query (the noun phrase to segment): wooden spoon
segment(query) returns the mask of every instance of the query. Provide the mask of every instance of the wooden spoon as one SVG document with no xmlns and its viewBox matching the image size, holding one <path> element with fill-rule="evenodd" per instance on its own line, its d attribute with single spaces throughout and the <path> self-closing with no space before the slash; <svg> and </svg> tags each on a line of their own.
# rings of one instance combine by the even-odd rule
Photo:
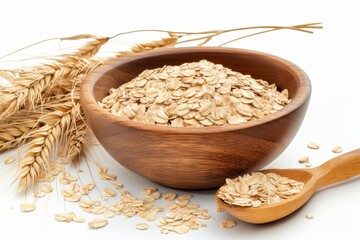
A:
<svg viewBox="0 0 360 240">
<path fill-rule="evenodd" d="M 359 174 L 360 174 L 360 149 L 358 149 L 336 157 L 315 168 L 305 169 L 272 169 L 261 171 L 259 171 L 265 173 L 272 172 L 285 177 L 299 181 L 304 182 L 304 187 L 302 191 L 288 199 L 269 205 L 263 205 L 257 208 L 251 207 L 242 207 L 226 203 L 217 196 L 218 192 L 216 193 L 215 198 L 219 206 L 219 207 L 240 220 L 251 223 L 258 224 L 266 223 L 274 221 L 284 217 L 292 213 L 306 203 L 317 190 L 323 187 L 346 180 Z"/>
</svg>

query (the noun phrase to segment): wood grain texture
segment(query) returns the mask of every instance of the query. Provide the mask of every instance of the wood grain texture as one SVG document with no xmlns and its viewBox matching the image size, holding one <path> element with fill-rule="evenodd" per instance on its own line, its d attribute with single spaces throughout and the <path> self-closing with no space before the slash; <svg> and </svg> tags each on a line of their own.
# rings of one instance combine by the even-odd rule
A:
<svg viewBox="0 0 360 240">
<path fill-rule="evenodd" d="M 161 49 L 110 62 L 96 69 L 86 78 L 81 87 L 81 101 L 88 123 L 100 142 L 113 158 L 127 168 L 155 182 L 169 187 L 181 189 L 206 189 L 218 187 L 224 183 L 225 178 L 231 178 L 243 173 L 259 169 L 275 159 L 289 144 L 297 132 L 302 122 L 310 99 L 311 87 L 308 77 L 299 67 L 288 61 L 268 54 L 247 50 L 229 48 L 209 47 L 191 47 L 183 48 Z M 129 81 L 146 69 L 158 68 L 164 65 L 179 65 L 186 62 L 199 61 L 203 59 L 222 64 L 226 67 L 244 74 L 249 74 L 254 78 L 260 78 L 271 83 L 276 83 L 280 89 L 288 88 L 292 102 L 280 111 L 268 117 L 239 124 L 200 128 L 171 127 L 148 125 L 114 116 L 98 106 L 97 102 L 107 95 L 110 88 L 117 88 L 122 84 Z"/>
<path fill-rule="evenodd" d="M 323 187 L 349 179 L 359 174 L 360 174 L 360 149 L 338 156 L 315 168 L 307 169 L 272 169 L 260 171 L 264 173 L 271 172 L 305 183 L 304 190 L 288 199 L 272 205 L 263 205 L 258 208 L 248 207 L 241 207 L 228 204 L 216 196 L 214 196 L 219 206 L 233 216 L 243 221 L 256 224 L 268 223 L 282 218 L 294 212 L 306 203 L 317 190 Z"/>
</svg>

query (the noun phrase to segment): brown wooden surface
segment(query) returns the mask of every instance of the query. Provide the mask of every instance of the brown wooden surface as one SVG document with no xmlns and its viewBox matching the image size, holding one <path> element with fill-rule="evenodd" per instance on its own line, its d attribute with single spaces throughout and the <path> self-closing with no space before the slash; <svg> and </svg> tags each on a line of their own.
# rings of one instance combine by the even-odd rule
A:
<svg viewBox="0 0 360 240">
<path fill-rule="evenodd" d="M 261 172 L 272 172 L 295 180 L 304 182 L 305 186 L 302 191 L 291 198 L 272 205 L 264 205 L 258 208 L 246 207 L 241 207 L 228 204 L 218 198 L 216 193 L 215 198 L 219 206 L 233 216 L 243 221 L 251 223 L 259 224 L 271 222 L 282 218 L 294 212 L 306 203 L 317 190 L 323 187 L 346 180 L 359 174 L 360 174 L 360 148 L 351 152 L 338 156 L 315 168 L 309 169 L 271 169 Z"/>
<path fill-rule="evenodd" d="M 113 158 L 127 168 L 155 182 L 169 187 L 183 189 L 206 189 L 218 187 L 224 183 L 225 178 L 231 178 L 243 173 L 259 169 L 275 159 L 288 145 L 299 129 L 309 103 L 311 88 L 307 75 L 297 66 L 283 59 L 263 53 L 239 49 L 208 47 L 182 48 L 163 49 L 137 55 L 133 57 L 125 58 L 108 63 L 96 69 L 86 78 L 81 87 L 81 101 L 88 123 L 100 142 Z M 204 59 L 217 63 L 236 71 L 277 84 L 280 89 L 288 88 L 292 102 L 282 110 L 266 118 L 239 124 L 202 128 L 168 127 L 142 124 L 137 122 L 114 116 L 98 106 L 97 102 L 107 95 L 110 88 L 117 87 L 135 77 L 144 70 L 160 67 L 164 65 L 177 65 L 187 62 L 198 61 Z"/>
</svg>

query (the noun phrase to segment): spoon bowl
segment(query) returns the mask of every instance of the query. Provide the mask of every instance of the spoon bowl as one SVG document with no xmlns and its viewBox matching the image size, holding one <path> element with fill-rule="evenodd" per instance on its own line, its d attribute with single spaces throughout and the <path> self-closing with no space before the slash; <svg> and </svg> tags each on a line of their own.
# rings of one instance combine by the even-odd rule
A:
<svg viewBox="0 0 360 240">
<path fill-rule="evenodd" d="M 304 187 L 302 191 L 291 197 L 271 205 L 262 205 L 259 207 L 244 207 L 228 204 L 218 197 L 218 192 L 216 193 L 215 198 L 219 207 L 238 219 L 245 222 L 256 224 L 268 223 L 282 218 L 294 212 L 306 203 L 312 196 L 319 189 L 329 185 L 343 181 L 360 174 L 360 149 L 358 149 L 353 151 L 336 157 L 315 168 L 303 169 L 272 169 L 260 171 L 260 172 L 265 173 L 272 172 L 284 177 L 287 177 L 304 183 Z"/>
</svg>

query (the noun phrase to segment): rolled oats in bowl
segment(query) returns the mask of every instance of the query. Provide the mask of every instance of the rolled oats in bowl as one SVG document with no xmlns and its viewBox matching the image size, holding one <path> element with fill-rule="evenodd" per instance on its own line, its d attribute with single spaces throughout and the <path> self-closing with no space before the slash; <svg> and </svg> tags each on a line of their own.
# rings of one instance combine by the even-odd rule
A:
<svg viewBox="0 0 360 240">
<path fill-rule="evenodd" d="M 255 119 L 262 118 L 281 109 L 290 102 L 288 90 L 284 89 L 280 92 L 275 84 L 270 84 L 266 81 L 259 79 L 255 79 L 248 75 L 233 71 L 220 64 L 215 64 L 205 59 L 198 62 L 185 63 L 179 66 L 164 66 L 160 68 L 146 70 L 132 80 L 122 85 L 118 88 L 112 88 L 107 96 L 98 103 L 101 107 L 118 116 L 143 123 L 179 127 L 199 127 L 241 123 Z"/>
</svg>

